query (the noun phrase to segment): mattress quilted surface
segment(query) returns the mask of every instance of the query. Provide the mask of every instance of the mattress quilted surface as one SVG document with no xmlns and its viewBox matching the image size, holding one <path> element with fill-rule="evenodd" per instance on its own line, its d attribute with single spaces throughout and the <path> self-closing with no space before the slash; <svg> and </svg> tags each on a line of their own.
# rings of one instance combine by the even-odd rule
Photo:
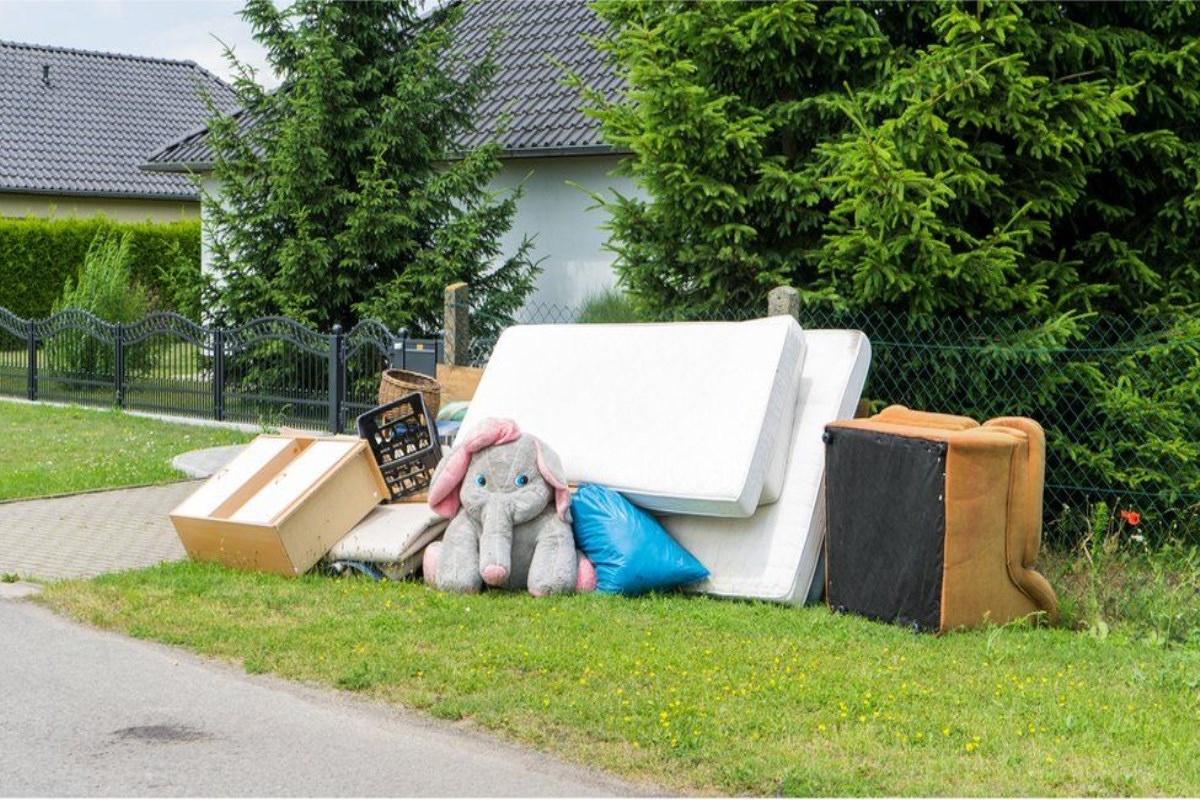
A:
<svg viewBox="0 0 1200 800">
<path fill-rule="evenodd" d="M 763 499 L 772 500 L 772 483 L 780 484 L 786 465 L 790 431 L 788 420 L 801 387 L 797 377 L 805 361 L 806 338 L 794 319 L 782 316 L 750 321 L 607 325 L 597 324 L 511 326 L 497 343 L 462 426 L 460 440 L 481 418 L 514 418 L 524 431 L 540 437 L 561 455 L 570 483 L 595 483 L 619 490 L 635 503 L 652 511 L 726 517 L 749 517 Z"/>
<path fill-rule="evenodd" d="M 817 569 L 825 531 L 825 508 L 823 493 L 825 448 L 822 438 L 825 426 L 834 420 L 852 418 L 860 398 L 870 363 L 870 342 L 860 331 L 810 330 L 804 332 L 807 343 L 800 390 L 792 420 L 789 463 L 778 502 L 762 506 L 750 518 L 718 520 L 692 516 L 665 516 L 661 521 L 671 535 L 709 569 L 710 577 L 696 586 L 697 591 L 720 596 L 803 604 Z"/>
</svg>

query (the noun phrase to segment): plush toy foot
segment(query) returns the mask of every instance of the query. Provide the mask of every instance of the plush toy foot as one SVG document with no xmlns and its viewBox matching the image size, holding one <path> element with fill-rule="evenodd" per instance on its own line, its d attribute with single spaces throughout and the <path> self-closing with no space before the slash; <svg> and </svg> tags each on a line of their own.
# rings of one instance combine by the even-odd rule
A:
<svg viewBox="0 0 1200 800">
<path fill-rule="evenodd" d="M 495 564 L 484 567 L 481 571 L 481 577 L 486 584 L 493 587 L 499 587 L 503 586 L 508 576 L 508 571 L 503 567 Z"/>
<path fill-rule="evenodd" d="M 582 593 L 593 592 L 597 589 L 597 576 L 594 564 L 585 556 L 581 555 L 579 556 L 576 586 L 576 592 Z"/>
<path fill-rule="evenodd" d="M 429 544 L 424 551 L 422 563 L 422 569 L 424 582 L 428 585 L 435 586 L 435 582 L 437 566 L 442 545 L 442 541 L 436 541 Z"/>
</svg>

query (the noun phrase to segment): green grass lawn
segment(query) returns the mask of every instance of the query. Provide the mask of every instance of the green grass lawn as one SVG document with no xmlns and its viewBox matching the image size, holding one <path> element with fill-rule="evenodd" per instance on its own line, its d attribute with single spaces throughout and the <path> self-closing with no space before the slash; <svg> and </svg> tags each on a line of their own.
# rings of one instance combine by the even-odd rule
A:
<svg viewBox="0 0 1200 800">
<path fill-rule="evenodd" d="M 41 601 L 84 622 L 242 662 L 246 670 L 334 686 L 476 725 L 572 759 L 680 790 L 762 794 L 981 795 L 1200 794 L 1200 651 L 1195 646 L 1152 643 L 1113 633 L 1104 638 L 1065 630 L 1019 626 L 934 637 L 813 608 L 802 609 L 679 596 L 626 599 L 596 595 L 543 599 L 514 594 L 446 595 L 417 585 L 308 577 L 292 580 L 186 562 L 93 580 L 50 585 Z"/>
<path fill-rule="evenodd" d="M 91 624 L 239 662 L 248 670 L 337 687 L 479 726 L 570 759 L 686 792 L 909 795 L 1199 794 L 1200 786 L 1200 666 L 1200 558 L 1194 545 L 1176 542 L 1155 550 L 1113 536 L 1086 540 L 1076 554 L 1048 554 L 1044 570 L 1059 589 L 1067 622 L 1090 633 L 1016 626 L 934 637 L 813 608 L 801 609 L 670 595 L 636 599 L 590 596 L 543 599 L 499 592 L 470 597 L 441 594 L 419 585 L 308 577 L 292 580 L 189 563 L 48 586 L 41 602 Z M 86 409 L 0 403 L 0 499 L 172 480 L 169 458 L 187 449 L 246 441 L 250 435 Z"/>
<path fill-rule="evenodd" d="M 0 500 L 75 492 L 119 486 L 167 482 L 183 477 L 169 465 L 175 455 L 193 449 L 246 442 L 252 436 L 235 430 L 164 422 L 112 411 L 0 402 Z"/>
</svg>

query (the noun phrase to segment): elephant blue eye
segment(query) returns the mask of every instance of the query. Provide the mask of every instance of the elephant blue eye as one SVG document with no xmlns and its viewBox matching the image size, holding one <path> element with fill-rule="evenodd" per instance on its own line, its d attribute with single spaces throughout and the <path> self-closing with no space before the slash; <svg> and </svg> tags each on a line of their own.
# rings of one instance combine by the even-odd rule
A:
<svg viewBox="0 0 1200 800">
<path fill-rule="evenodd" d="M 520 487 L 528 484 L 529 480 L 528 475 L 521 474 L 516 477 L 515 481 L 516 485 Z"/>
<path fill-rule="evenodd" d="M 487 482 L 486 477 L 482 474 L 476 476 L 475 481 L 478 486 L 486 486 Z"/>
</svg>

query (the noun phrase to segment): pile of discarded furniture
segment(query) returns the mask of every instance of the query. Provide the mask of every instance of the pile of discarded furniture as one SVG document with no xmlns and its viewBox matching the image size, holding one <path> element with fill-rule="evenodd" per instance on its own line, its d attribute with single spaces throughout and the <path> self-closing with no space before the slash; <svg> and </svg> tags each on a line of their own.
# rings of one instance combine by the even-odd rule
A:
<svg viewBox="0 0 1200 800">
<path fill-rule="evenodd" d="M 802 330 L 793 318 L 781 316 L 736 323 L 521 325 L 504 331 L 483 373 L 456 377 L 467 388 L 452 398 L 438 398 L 435 386 L 399 396 L 359 418 L 359 437 L 261 436 L 171 514 L 191 557 L 296 576 L 320 564 L 351 565 L 398 580 L 418 575 L 443 590 L 524 589 L 536 595 L 597 589 L 628 594 L 672 587 L 717 596 L 797 605 L 826 599 L 833 609 L 935 631 L 1028 617 L 1057 618 L 1054 591 L 1032 568 L 1040 545 L 1045 437 L 1035 421 L 1012 417 L 985 422 L 893 406 L 868 419 L 855 418 L 870 364 L 871 344 L 858 330 Z"/>
</svg>

